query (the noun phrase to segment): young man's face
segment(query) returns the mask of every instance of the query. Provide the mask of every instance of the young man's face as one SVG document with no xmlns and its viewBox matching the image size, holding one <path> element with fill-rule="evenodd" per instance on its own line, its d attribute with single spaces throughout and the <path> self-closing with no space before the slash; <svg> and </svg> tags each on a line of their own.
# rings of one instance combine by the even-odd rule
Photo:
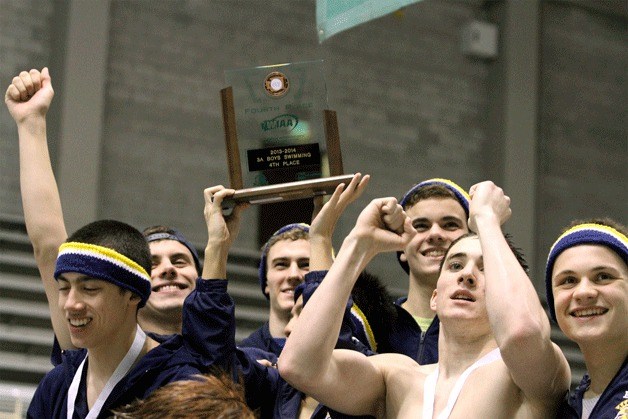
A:
<svg viewBox="0 0 628 419">
<path fill-rule="evenodd" d="M 447 319 L 464 319 L 485 320 L 488 325 L 488 315 L 486 310 L 484 269 L 482 252 L 479 239 L 476 235 L 463 239 L 456 243 L 448 252 L 434 292 L 430 303 L 432 308 L 442 320 Z M 477 322 L 478 325 L 485 322 Z"/>
<path fill-rule="evenodd" d="M 291 332 L 294 328 L 303 308 L 303 297 L 301 294 L 297 300 L 291 310 L 291 317 L 284 329 L 284 333 L 287 339 L 290 336 Z"/>
<path fill-rule="evenodd" d="M 413 275 L 420 278 L 427 276 L 437 277 L 441 261 L 446 251 L 453 240 L 468 232 L 466 213 L 461 205 L 454 198 L 430 198 L 419 201 L 405 211 L 412 221 L 413 227 L 417 230 L 417 234 L 407 246 L 402 257 L 406 259 Z"/>
<path fill-rule="evenodd" d="M 139 299 L 129 291 L 122 291 L 120 287 L 106 281 L 91 278 L 82 274 L 69 272 L 61 275 L 58 282 L 59 290 L 59 306 L 64 312 L 73 345 L 80 348 L 94 349 L 100 347 L 105 347 L 117 343 L 124 344 L 128 343 L 128 336 L 121 335 L 122 325 L 129 321 L 129 315 L 135 321 L 136 312 Z"/>
<path fill-rule="evenodd" d="M 141 310 L 147 310 L 161 312 L 166 312 L 170 310 L 182 310 L 184 300 L 194 289 L 198 275 L 191 252 L 186 246 L 175 240 L 162 240 L 149 243 L 152 263 L 151 272 L 151 281 L 152 291 L 146 306 Z"/>
<path fill-rule="evenodd" d="M 618 339 L 625 343 L 628 326 L 628 267 L 617 254 L 605 246 L 597 245 L 579 245 L 567 249 L 558 256 L 555 262 L 552 275 L 552 284 L 557 321 L 563 332 L 571 339 L 578 343 L 607 341 Z"/>
<path fill-rule="evenodd" d="M 265 290 L 269 295 L 271 309 L 285 314 L 289 314 L 294 304 L 294 290 L 304 279 L 305 274 L 309 271 L 310 245 L 309 241 L 302 239 L 296 240 L 281 240 L 275 243 L 269 250 L 267 256 L 267 284 Z"/>
</svg>

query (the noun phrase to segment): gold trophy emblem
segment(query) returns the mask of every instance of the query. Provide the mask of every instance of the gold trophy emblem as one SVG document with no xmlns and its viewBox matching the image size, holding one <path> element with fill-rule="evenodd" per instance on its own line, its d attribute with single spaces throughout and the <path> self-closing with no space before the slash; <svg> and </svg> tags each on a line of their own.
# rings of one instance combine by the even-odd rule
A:
<svg viewBox="0 0 628 419">
<path fill-rule="evenodd" d="M 280 97 L 286 94 L 289 88 L 289 81 L 283 73 L 275 71 L 267 75 L 265 79 L 264 86 L 267 93 L 271 96 L 276 97 Z"/>
</svg>

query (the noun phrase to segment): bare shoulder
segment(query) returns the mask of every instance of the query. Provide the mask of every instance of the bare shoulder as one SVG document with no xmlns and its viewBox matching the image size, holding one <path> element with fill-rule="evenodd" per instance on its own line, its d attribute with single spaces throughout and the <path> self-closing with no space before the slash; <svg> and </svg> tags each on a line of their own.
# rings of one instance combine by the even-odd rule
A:
<svg viewBox="0 0 628 419">
<path fill-rule="evenodd" d="M 436 364 L 426 365 L 420 365 L 413 359 L 401 354 L 383 354 L 371 358 L 376 368 L 380 369 L 384 378 L 386 386 L 386 405 L 385 409 L 387 417 L 414 417 L 414 412 L 421 411 L 423 390 L 426 377 L 436 368 Z"/>
<path fill-rule="evenodd" d="M 401 386 L 410 385 L 414 385 L 418 382 L 423 381 L 428 374 L 435 368 L 436 364 L 423 366 L 418 364 L 415 360 L 405 355 L 399 354 L 383 354 L 369 357 L 369 359 L 374 367 L 380 371 L 389 389 L 391 385 Z"/>
</svg>

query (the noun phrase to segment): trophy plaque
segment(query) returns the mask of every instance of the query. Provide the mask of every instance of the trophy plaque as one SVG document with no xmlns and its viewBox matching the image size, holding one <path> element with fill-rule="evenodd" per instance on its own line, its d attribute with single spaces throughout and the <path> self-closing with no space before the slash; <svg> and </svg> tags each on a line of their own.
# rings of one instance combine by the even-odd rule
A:
<svg viewBox="0 0 628 419">
<path fill-rule="evenodd" d="M 336 115 L 334 111 L 327 109 L 327 96 L 322 64 L 322 60 L 266 66 L 224 71 L 228 87 L 221 90 L 221 96 L 229 172 L 230 186 L 237 192 L 222 205 L 227 211 L 239 202 L 260 204 L 307 198 L 331 193 L 338 184 L 351 181 L 352 175 L 343 175 L 342 163 Z"/>
</svg>

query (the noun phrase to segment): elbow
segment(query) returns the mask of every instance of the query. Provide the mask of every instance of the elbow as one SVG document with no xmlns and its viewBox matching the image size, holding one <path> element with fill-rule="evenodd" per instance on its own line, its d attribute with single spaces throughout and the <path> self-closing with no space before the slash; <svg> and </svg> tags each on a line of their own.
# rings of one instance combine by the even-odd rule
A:
<svg viewBox="0 0 628 419">
<path fill-rule="evenodd" d="M 287 356 L 285 356 L 285 351 L 284 351 L 277 362 L 277 366 L 280 376 L 286 381 L 296 388 L 300 388 L 300 384 L 304 382 L 303 369 L 295 362 Z"/>
<path fill-rule="evenodd" d="M 60 245 L 64 242 L 63 241 L 53 240 L 41 240 L 37 241 L 32 241 L 33 254 L 39 265 L 43 262 L 50 261 L 55 262 L 58 255 Z"/>
<path fill-rule="evenodd" d="M 278 361 L 277 366 L 280 376 L 287 382 L 294 387 L 308 394 L 311 390 L 311 388 L 317 381 L 315 372 L 310 370 L 309 365 L 299 363 L 287 356 L 285 356 L 285 350 L 281 355 Z"/>
<path fill-rule="evenodd" d="M 502 351 L 508 351 L 511 347 L 513 351 L 518 351 L 525 347 L 530 347 L 530 345 L 537 345 L 545 341 L 549 343 L 551 328 L 545 315 L 545 318 L 540 317 L 529 319 L 518 323 L 509 329 L 509 333 L 501 341 L 499 346 Z"/>
</svg>

